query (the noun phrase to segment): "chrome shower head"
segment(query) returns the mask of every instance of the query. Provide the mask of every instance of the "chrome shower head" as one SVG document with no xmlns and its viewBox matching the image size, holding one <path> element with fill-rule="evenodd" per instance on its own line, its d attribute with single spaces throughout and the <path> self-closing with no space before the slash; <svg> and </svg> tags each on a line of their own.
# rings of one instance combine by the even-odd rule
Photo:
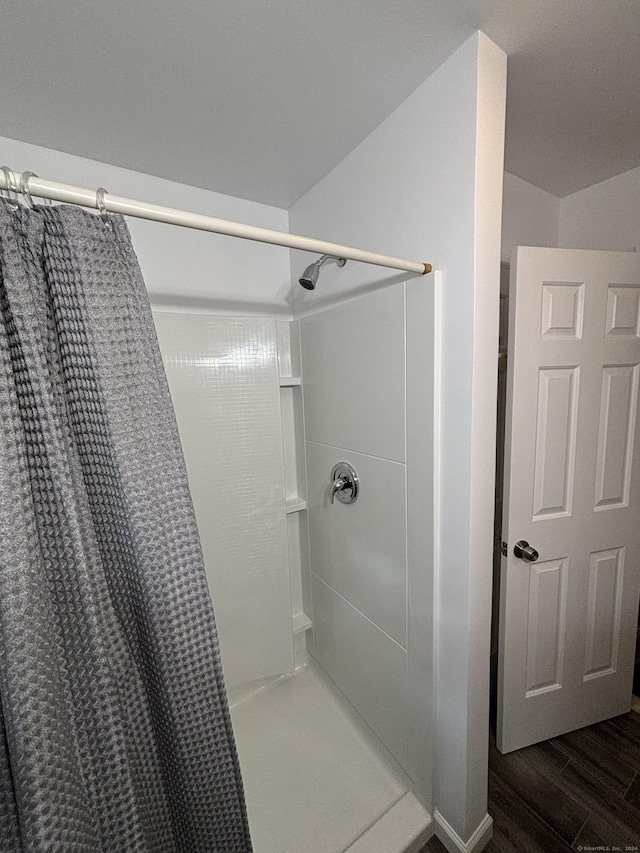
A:
<svg viewBox="0 0 640 853">
<path fill-rule="evenodd" d="M 328 255 L 324 255 L 306 268 L 299 280 L 299 284 L 306 289 L 310 290 L 314 290 L 318 280 L 320 269 L 325 263 L 332 262 L 336 262 L 339 267 L 343 267 L 346 263 L 346 258 L 339 258 Z"/>
<path fill-rule="evenodd" d="M 299 284 L 306 289 L 311 290 L 315 289 L 319 275 L 320 266 L 319 266 L 318 262 L 314 262 L 307 267 L 299 279 Z"/>
</svg>

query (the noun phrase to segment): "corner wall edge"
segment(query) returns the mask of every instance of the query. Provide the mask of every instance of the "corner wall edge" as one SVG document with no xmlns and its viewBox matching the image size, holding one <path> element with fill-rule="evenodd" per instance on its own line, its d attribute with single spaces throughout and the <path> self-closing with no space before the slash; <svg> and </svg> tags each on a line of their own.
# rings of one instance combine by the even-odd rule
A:
<svg viewBox="0 0 640 853">
<path fill-rule="evenodd" d="M 493 821 L 490 815 L 486 814 L 470 837 L 465 843 L 442 815 L 436 809 L 434 813 L 435 834 L 450 853 L 479 853 L 493 836 Z"/>
</svg>

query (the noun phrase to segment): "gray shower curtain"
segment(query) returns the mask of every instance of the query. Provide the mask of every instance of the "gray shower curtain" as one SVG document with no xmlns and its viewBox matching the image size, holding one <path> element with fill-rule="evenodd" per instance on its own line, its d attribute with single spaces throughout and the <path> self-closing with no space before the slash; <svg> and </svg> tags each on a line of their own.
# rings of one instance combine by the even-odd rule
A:
<svg viewBox="0 0 640 853">
<path fill-rule="evenodd" d="M 217 637 L 179 439 L 145 289 L 124 219 L 112 216 L 109 222 L 75 207 L 12 208 L 4 198 L 0 202 L 0 850 L 4 853 L 85 853 L 144 851 L 148 853 L 243 853 L 251 849 L 241 779 L 223 683 Z"/>
</svg>

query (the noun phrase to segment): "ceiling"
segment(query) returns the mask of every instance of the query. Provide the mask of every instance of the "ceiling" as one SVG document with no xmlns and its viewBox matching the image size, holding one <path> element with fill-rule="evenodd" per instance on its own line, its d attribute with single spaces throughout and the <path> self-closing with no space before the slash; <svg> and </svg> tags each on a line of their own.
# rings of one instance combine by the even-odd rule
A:
<svg viewBox="0 0 640 853">
<path fill-rule="evenodd" d="M 0 134 L 190 184 L 287 208 L 330 170 L 478 28 L 509 53 L 506 170 L 560 197 L 640 165 L 640 0 L 274 0 L 112 0 L 100 3 L 83 0 L 5 0 L 0 11 Z"/>
</svg>

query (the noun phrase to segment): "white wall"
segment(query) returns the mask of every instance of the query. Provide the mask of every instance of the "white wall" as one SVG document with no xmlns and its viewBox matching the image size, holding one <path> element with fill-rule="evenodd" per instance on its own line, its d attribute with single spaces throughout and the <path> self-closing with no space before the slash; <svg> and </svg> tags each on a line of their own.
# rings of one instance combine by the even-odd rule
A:
<svg viewBox="0 0 640 853">
<path fill-rule="evenodd" d="M 484 36 L 480 37 L 477 65 L 476 146 L 474 164 L 474 279 L 455 292 L 443 286 L 441 459 L 441 500 L 439 600 L 441 627 L 439 633 L 438 692 L 438 768 L 444 764 L 448 772 L 440 783 L 443 791 L 450 790 L 459 810 L 464 802 L 464 834 L 460 835 L 456 825 L 445 824 L 472 847 L 482 845 L 492 824 L 488 815 L 477 823 L 486 805 L 486 791 L 481 784 L 482 772 L 488 763 L 486 725 L 488 717 L 491 598 L 494 510 L 497 385 L 501 234 L 507 60 L 505 54 Z M 464 800 L 458 800 L 458 790 L 452 783 L 456 778 L 456 733 L 449 719 L 455 719 L 464 695 L 466 703 L 466 771 Z M 461 469 L 458 481 L 449 482 L 449 469 L 468 446 L 462 437 L 448 437 L 457 428 L 460 415 L 470 418 L 469 470 Z M 457 627 L 447 611 L 458 608 L 457 595 L 466 605 L 466 660 L 461 668 L 455 649 Z M 469 335 L 471 401 L 464 401 L 464 389 L 456 383 L 456 372 L 462 369 L 468 354 L 456 355 L 464 335 Z M 458 532 L 457 516 L 460 498 L 469 489 L 469 516 L 463 528 L 465 537 L 456 548 L 450 547 Z M 465 330 L 456 323 L 457 304 L 461 298 L 472 305 Z M 453 405 L 447 400 L 449 382 L 456 387 L 456 398 Z M 459 672 L 459 681 L 448 676 L 449 669 Z M 441 719 L 447 737 L 441 736 Z"/>
<path fill-rule="evenodd" d="M 508 262 L 512 249 L 518 245 L 618 251 L 640 251 L 640 166 L 563 198 L 557 197 L 505 172 L 504 187 L 502 233 L 502 259 Z"/>
<path fill-rule="evenodd" d="M 559 247 L 566 248 L 624 251 L 640 251 L 640 167 L 638 167 L 561 199 L 560 210 Z"/>
<path fill-rule="evenodd" d="M 457 51 L 384 122 L 290 210 L 291 230 L 434 264 L 442 272 L 442 445 L 439 457 L 443 475 L 440 498 L 442 550 L 439 569 L 438 766 L 436 805 L 443 824 L 466 841 L 486 817 L 489 634 L 491 585 L 495 428 L 496 358 L 498 343 L 498 302 L 506 57 L 484 36 L 478 33 Z M 323 269 L 316 292 L 294 288 L 295 309 L 301 316 L 363 291 L 409 280 L 409 276 L 349 262 L 342 270 L 334 266 Z M 423 541 L 414 553 L 415 572 L 430 572 L 432 560 Z M 310 259 L 306 253 L 292 252 L 292 278 L 296 280 Z M 411 281 L 413 286 L 433 288 L 434 276 Z M 422 517 L 422 527 L 428 531 L 433 521 L 432 507 Z M 433 372 L 433 357 L 424 359 L 424 376 Z M 373 388 L 378 378 L 374 370 L 367 375 Z M 434 700 L 427 688 L 420 701 Z M 430 719 L 421 723 L 433 729 L 433 705 Z M 348 409 L 335 416 L 348 419 Z"/>
<path fill-rule="evenodd" d="M 289 267 L 289 249 L 127 217 L 127 221 L 153 306 L 201 308 L 218 312 L 274 314 L 291 317 Z M 192 187 L 79 157 L 0 137 L 0 162 L 9 166 L 16 172 L 30 170 L 45 178 L 92 188 L 102 186 L 116 194 L 279 230 L 288 231 L 288 215 L 285 210 Z"/>
<path fill-rule="evenodd" d="M 505 171 L 504 178 L 502 223 L 502 260 L 509 262 L 512 250 L 519 245 L 550 247 L 558 247 L 561 199 Z"/>
</svg>

